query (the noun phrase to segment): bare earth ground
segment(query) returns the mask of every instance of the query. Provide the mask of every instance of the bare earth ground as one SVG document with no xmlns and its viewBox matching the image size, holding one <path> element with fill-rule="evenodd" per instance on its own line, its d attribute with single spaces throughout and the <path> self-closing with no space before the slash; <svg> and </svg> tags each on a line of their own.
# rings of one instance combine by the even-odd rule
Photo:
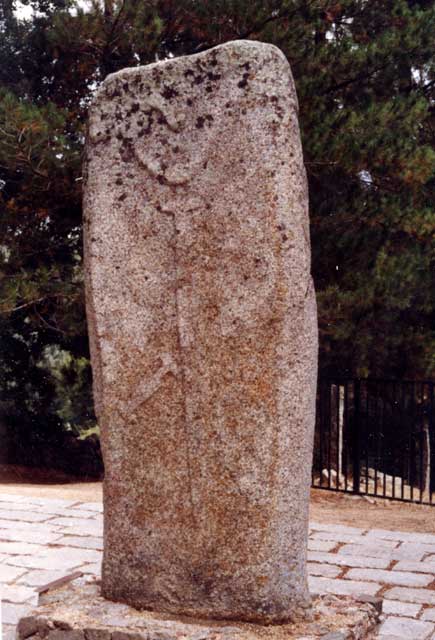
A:
<svg viewBox="0 0 435 640">
<path fill-rule="evenodd" d="M 370 501 L 363 497 L 329 491 L 312 489 L 311 493 L 310 516 L 311 520 L 320 523 L 340 524 L 373 529 L 383 529 L 430 533 L 435 533 L 435 507 L 370 498 Z M 5 493 L 80 501 L 81 502 L 98 502 L 102 500 L 102 482 L 84 482 L 61 473 L 0 464 L 0 490 Z"/>
</svg>

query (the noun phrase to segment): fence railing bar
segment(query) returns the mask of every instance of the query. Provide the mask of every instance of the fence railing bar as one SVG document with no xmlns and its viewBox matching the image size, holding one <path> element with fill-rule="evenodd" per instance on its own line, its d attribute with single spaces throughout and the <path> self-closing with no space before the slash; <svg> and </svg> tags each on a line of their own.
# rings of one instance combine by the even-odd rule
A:
<svg viewBox="0 0 435 640">
<path fill-rule="evenodd" d="M 395 440 L 392 448 L 392 498 L 395 499 L 396 477 L 396 472 L 395 474 L 396 467 L 395 463 L 397 454 L 397 445 Z M 393 384 L 393 411 L 394 421 L 399 423 L 400 415 L 399 406 L 399 402 L 397 390 L 397 385 L 395 381 Z M 396 429 L 397 433 L 399 430 L 397 427 L 400 426 L 397 424 Z"/>
<path fill-rule="evenodd" d="M 351 492 L 419 504 L 435 505 L 435 385 L 434 381 L 400 381 L 396 380 L 357 378 L 346 380 L 341 378 L 332 380 L 320 380 L 317 395 L 316 446 L 312 477 L 312 486 L 337 491 Z"/>
<path fill-rule="evenodd" d="M 348 440 L 349 440 L 348 417 L 348 404 L 349 384 L 347 381 L 344 385 L 344 396 L 343 419 L 343 438 L 344 460 L 344 487 L 345 491 L 348 491 L 348 473 L 349 451 Z"/>
<path fill-rule="evenodd" d="M 419 473 L 420 503 L 423 503 L 424 497 L 424 477 L 423 473 L 424 457 L 424 405 L 425 399 L 424 386 L 422 383 L 420 386 L 420 401 L 418 404 L 419 409 L 418 413 L 420 428 L 419 456 L 420 460 Z"/>
<path fill-rule="evenodd" d="M 432 384 L 429 385 L 430 401 L 429 428 L 428 440 L 429 444 L 430 475 L 429 482 L 429 489 L 430 503 L 432 506 L 433 502 L 432 481 L 433 467 L 435 462 L 435 454 L 434 447 L 435 439 L 434 416 L 434 390 L 435 386 Z"/>
<path fill-rule="evenodd" d="M 365 456 L 366 462 L 365 467 L 366 475 L 365 479 L 366 493 L 369 494 L 369 484 L 368 480 L 369 462 L 369 426 L 369 383 L 367 379 L 365 381 L 365 388 L 366 392 L 365 397 L 365 443 Z"/>
<path fill-rule="evenodd" d="M 340 386 L 335 384 L 335 395 L 336 409 L 335 413 L 336 423 L 336 489 L 339 490 L 339 482 L 341 471 L 342 462 L 340 458 L 341 456 L 341 430 L 340 407 Z"/>
<path fill-rule="evenodd" d="M 354 380 L 354 432 L 352 441 L 353 449 L 353 492 L 359 494 L 360 492 L 360 448 L 359 444 L 360 436 L 360 380 Z"/>
<path fill-rule="evenodd" d="M 382 467 L 384 471 L 383 480 L 383 496 L 386 497 L 386 471 L 387 467 L 385 463 L 385 435 L 384 431 L 385 409 L 385 402 L 382 403 L 381 418 L 380 424 L 381 426 L 381 439 L 382 463 Z M 384 392 L 383 397 L 385 397 L 385 390 L 386 386 L 384 382 L 383 388 Z"/>
<path fill-rule="evenodd" d="M 331 449 L 332 445 L 331 440 L 331 418 L 332 420 L 331 411 L 331 402 L 330 389 L 330 385 L 328 385 L 327 390 L 327 394 L 325 394 L 327 409 L 327 413 L 328 421 L 327 419 L 328 427 L 328 459 L 327 457 L 328 463 L 328 488 L 331 489 Z"/>
</svg>

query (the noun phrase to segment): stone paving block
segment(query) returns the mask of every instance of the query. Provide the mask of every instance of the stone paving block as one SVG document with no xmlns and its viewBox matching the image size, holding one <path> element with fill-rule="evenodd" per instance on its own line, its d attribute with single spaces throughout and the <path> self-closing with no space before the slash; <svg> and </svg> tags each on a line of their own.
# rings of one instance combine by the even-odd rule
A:
<svg viewBox="0 0 435 640">
<path fill-rule="evenodd" d="M 343 570 L 341 567 L 335 565 L 329 564 L 322 564 L 318 563 L 308 562 L 307 564 L 308 574 L 315 576 L 320 576 L 334 578 L 341 574 Z"/>
<path fill-rule="evenodd" d="M 428 608 L 424 610 L 422 615 L 421 617 L 423 620 L 435 622 L 435 608 Z"/>
<path fill-rule="evenodd" d="M 90 574 L 94 575 L 98 577 L 101 575 L 101 562 L 97 563 L 91 563 L 82 565 L 78 567 L 77 568 L 86 574 Z"/>
<path fill-rule="evenodd" d="M 15 640 L 15 625 L 11 625 L 3 624 L 2 627 L 2 640 Z"/>
<path fill-rule="evenodd" d="M 67 576 L 68 571 L 62 570 L 53 570 L 32 570 L 28 571 L 16 581 L 16 585 L 24 585 L 30 587 L 35 587 L 42 586 L 48 583 L 63 577 Z"/>
<path fill-rule="evenodd" d="M 393 540 L 404 542 L 406 541 L 411 542 L 427 544 L 435 544 L 435 534 L 410 532 L 394 531 L 379 529 L 372 529 L 367 532 L 367 537 L 370 538 Z"/>
<path fill-rule="evenodd" d="M 369 545 L 347 544 L 340 548 L 340 553 L 344 555 L 352 555 L 361 557 L 368 556 L 366 557 L 388 558 L 390 560 L 403 560 L 419 561 L 424 557 L 425 553 L 424 551 L 416 549 L 403 548 L 400 545 L 398 548 L 392 549 L 377 545 L 375 541 Z"/>
<path fill-rule="evenodd" d="M 2 620 L 3 624 L 16 625 L 21 617 L 25 616 L 31 609 L 32 605 L 19 604 L 4 602 L 1 603 Z"/>
<path fill-rule="evenodd" d="M 32 522 L 43 522 L 49 519 L 50 515 L 46 514 L 29 510 L 21 511 L 23 510 L 0 510 L 0 519 L 5 520 L 21 521 Z"/>
<path fill-rule="evenodd" d="M 18 502 L 24 502 L 26 503 L 31 502 L 31 498 L 27 496 L 10 494 L 0 493 L 0 502 L 9 502 L 13 503 Z"/>
<path fill-rule="evenodd" d="M 310 536 L 310 540 L 325 540 L 350 543 L 363 544 L 366 540 L 365 535 L 344 533 L 333 531 L 314 531 Z M 380 541 L 383 542 L 389 542 L 387 541 Z"/>
<path fill-rule="evenodd" d="M 354 581 L 341 579 L 331 579 L 323 577 L 319 577 L 309 576 L 308 581 L 310 592 L 319 594 L 330 593 L 338 595 L 370 595 L 374 596 L 381 589 L 381 585 L 371 582 Z"/>
<path fill-rule="evenodd" d="M 89 519 L 71 516 L 72 517 L 58 517 L 51 520 L 50 524 L 56 525 L 63 528 L 86 527 L 94 525 L 101 524 L 95 518 L 95 516 L 91 516 Z"/>
<path fill-rule="evenodd" d="M 389 615 L 397 615 L 407 617 L 416 618 L 421 610 L 422 606 L 420 605 L 398 601 L 383 599 L 383 605 L 382 610 L 384 614 Z"/>
<path fill-rule="evenodd" d="M 103 513 L 103 507 L 102 503 L 98 502 L 99 503 L 80 503 L 76 506 L 78 507 L 73 507 L 73 509 L 77 508 L 83 510 L 95 511 L 96 512 Z"/>
<path fill-rule="evenodd" d="M 2 563 L 0 566 L 0 583 L 9 583 L 15 580 L 21 576 L 25 573 L 25 569 L 21 567 L 16 567 L 8 565 Z"/>
<path fill-rule="evenodd" d="M 35 543 L 43 545 L 50 544 L 54 542 L 61 537 L 61 533 L 56 533 L 48 531 L 7 530 L 0 530 L 0 541 L 23 542 Z"/>
<path fill-rule="evenodd" d="M 393 585 L 415 587 L 422 586 L 420 587 L 428 586 L 433 580 L 432 575 L 395 571 L 391 571 L 366 568 L 355 568 L 348 571 L 345 577 L 349 579 L 375 581 Z"/>
<path fill-rule="evenodd" d="M 39 570 L 51 570 L 62 571 L 63 575 L 77 568 L 86 563 L 101 563 L 102 555 L 100 551 L 91 549 L 85 549 L 70 547 L 47 548 L 42 548 L 38 555 L 29 556 L 26 561 L 25 557 L 10 558 L 10 564 L 15 563 L 23 568 Z M 2 566 L 0 564 L 0 572 Z"/>
<path fill-rule="evenodd" d="M 80 510 L 73 507 L 65 507 L 53 505 L 48 505 L 46 506 L 39 506 L 37 510 L 54 517 L 71 517 L 84 518 L 86 519 L 95 517 L 96 513 L 93 513 L 87 510 Z"/>
<path fill-rule="evenodd" d="M 435 605 L 435 591 L 427 589 L 421 588 L 394 587 L 384 593 L 384 597 L 388 599 L 399 600 L 405 602 L 417 603 Z"/>
<path fill-rule="evenodd" d="M 81 563 L 88 562 L 99 562 L 102 558 L 102 552 L 98 550 L 70 547 L 46 547 L 40 555 L 40 557 L 47 557 L 51 563 L 80 561 Z"/>
<path fill-rule="evenodd" d="M 369 568 L 386 569 L 391 562 L 389 558 L 376 558 L 360 556 L 342 555 L 339 553 L 327 553 L 312 551 L 308 551 L 307 557 L 310 562 L 330 563 L 338 565 L 342 567 L 356 567 Z"/>
<path fill-rule="evenodd" d="M 49 556 L 11 556 L 7 564 L 20 567 L 27 569 L 40 569 L 49 570 L 53 568 L 67 572 L 77 567 L 86 560 L 76 557 L 70 558 L 67 557 L 63 558 L 58 557 L 53 558 Z"/>
<path fill-rule="evenodd" d="M 341 533 L 355 535 L 361 535 L 367 531 L 367 529 L 359 528 L 343 525 L 337 525 L 326 523 L 319 523 L 310 521 L 309 528 L 310 526 L 310 530 L 317 531 L 328 531 Z"/>
<path fill-rule="evenodd" d="M 420 562 L 416 562 L 401 560 L 391 569 L 394 571 L 407 571 L 421 573 L 428 573 L 435 574 L 435 560 L 430 561 L 426 560 Z"/>
<path fill-rule="evenodd" d="M 422 553 L 426 556 L 428 554 L 435 554 L 435 545 L 431 544 L 427 544 L 408 542 L 404 542 L 400 544 L 399 550 L 400 548 L 405 554 L 407 553 L 412 554 L 413 552 Z"/>
<path fill-rule="evenodd" d="M 308 550 L 313 551 L 324 551 L 328 552 L 335 548 L 339 543 L 335 541 L 315 540 L 310 538 L 308 541 Z"/>
<path fill-rule="evenodd" d="M 0 531 L 6 529 L 18 531 L 18 530 L 25 531 L 33 531 L 44 532 L 48 531 L 52 532 L 56 532 L 57 528 L 54 526 L 50 526 L 50 522 L 29 522 L 14 520 L 0 520 Z"/>
<path fill-rule="evenodd" d="M 22 542 L 4 541 L 0 541 L 0 553 L 10 555 L 28 555 L 36 553 L 40 553 L 44 547 L 41 545 Z"/>
<path fill-rule="evenodd" d="M 59 531 L 62 535 L 70 535 L 88 537 L 99 537 L 103 535 L 103 522 L 99 523 L 93 523 L 88 526 L 80 525 L 82 526 L 68 527 L 60 528 Z"/>
<path fill-rule="evenodd" d="M 31 511 L 37 511 L 40 507 L 39 505 L 31 503 L 25 502 L 8 502 L 0 500 L 0 510 L 5 511 L 22 511 L 28 509 Z"/>
<path fill-rule="evenodd" d="M 36 605 L 38 601 L 38 593 L 32 588 L 24 586 L 14 585 L 4 585 L 2 588 L 2 600 L 8 602 L 20 604 L 27 603 L 34 605 Z"/>
<path fill-rule="evenodd" d="M 431 634 L 434 630 L 434 625 L 428 622 L 410 619 L 410 618 L 392 617 L 383 622 L 379 631 L 379 638 L 382 639 L 389 636 L 396 636 L 402 640 L 428 640 Z"/>
<path fill-rule="evenodd" d="M 90 549 L 103 550 L 103 542 L 102 538 L 98 537 L 87 537 L 85 536 L 81 537 L 69 535 L 62 538 L 56 543 L 59 545 L 63 545 L 67 547 L 74 547 Z"/>
</svg>

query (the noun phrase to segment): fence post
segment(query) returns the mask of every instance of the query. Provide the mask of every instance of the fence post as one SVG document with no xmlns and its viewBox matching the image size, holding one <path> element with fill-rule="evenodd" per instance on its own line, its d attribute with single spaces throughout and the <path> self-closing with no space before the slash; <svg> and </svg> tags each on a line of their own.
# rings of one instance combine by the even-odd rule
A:
<svg viewBox="0 0 435 640">
<path fill-rule="evenodd" d="M 354 414 L 352 438 L 353 458 L 353 493 L 360 494 L 360 418 L 361 414 L 360 411 L 361 397 L 360 380 L 354 380 Z"/>
</svg>

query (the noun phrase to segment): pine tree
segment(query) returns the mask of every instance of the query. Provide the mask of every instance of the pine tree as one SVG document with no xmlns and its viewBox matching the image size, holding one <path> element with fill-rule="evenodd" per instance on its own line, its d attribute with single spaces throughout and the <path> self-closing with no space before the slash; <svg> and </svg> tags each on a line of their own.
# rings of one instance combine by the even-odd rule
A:
<svg viewBox="0 0 435 640">
<path fill-rule="evenodd" d="M 435 377 L 434 243 L 435 117 L 435 9 L 433 0 L 104 0 L 78 4 L 72 0 L 26 0 L 34 12 L 31 18 L 21 19 L 12 0 L 0 0 L 0 120 L 1 302 L 0 385 L 7 419 L 33 433 L 52 434 L 62 429 L 93 423 L 89 399 L 90 369 L 82 364 L 88 355 L 81 267 L 81 164 L 88 106 L 94 90 L 108 74 L 124 67 L 201 51 L 234 38 L 260 39 L 278 45 L 290 60 L 299 96 L 301 129 L 309 185 L 314 276 L 318 297 L 321 344 L 320 369 L 324 376 Z M 47 363 L 53 350 L 69 363 L 62 378 L 74 388 L 69 400 L 65 385 Z"/>
</svg>

